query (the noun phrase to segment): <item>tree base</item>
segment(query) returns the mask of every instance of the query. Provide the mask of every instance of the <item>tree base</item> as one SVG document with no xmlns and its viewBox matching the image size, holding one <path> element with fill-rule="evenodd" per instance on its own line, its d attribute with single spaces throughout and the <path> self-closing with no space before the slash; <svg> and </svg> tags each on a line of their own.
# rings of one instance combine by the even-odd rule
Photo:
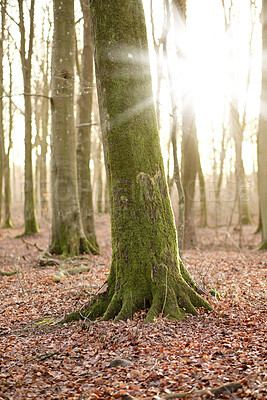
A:
<svg viewBox="0 0 267 400">
<path fill-rule="evenodd" d="M 9 228 L 13 229 L 14 227 L 10 219 L 8 220 L 6 220 L 2 227 L 2 229 L 9 229 Z"/>
<path fill-rule="evenodd" d="M 67 238 L 67 237 L 59 239 L 55 241 L 50 246 L 48 250 L 50 254 L 55 254 L 60 255 L 64 257 L 70 257 L 77 256 L 81 254 L 86 254 L 99 255 L 100 253 L 99 249 L 94 247 L 86 238 L 79 238 L 76 234 L 71 237 Z"/>
<path fill-rule="evenodd" d="M 180 320 L 184 318 L 186 314 L 198 315 L 196 307 L 202 307 L 212 311 L 211 305 L 199 295 L 182 278 L 176 287 L 177 291 L 170 286 L 158 284 L 158 289 L 152 298 L 146 297 L 145 293 L 142 294 L 136 287 L 131 290 L 128 288 L 122 288 L 118 291 L 114 291 L 114 286 L 109 286 L 106 281 L 107 290 L 105 292 L 98 294 L 90 301 L 78 311 L 74 311 L 65 318 L 63 322 L 69 322 L 80 319 L 93 320 L 99 318 L 103 321 L 113 319 L 115 321 L 132 319 L 135 312 L 148 308 L 145 322 L 154 322 L 159 315 L 163 315 L 170 320 Z"/>
<path fill-rule="evenodd" d="M 258 250 L 267 250 L 267 241 L 265 241 L 259 246 Z"/>
</svg>

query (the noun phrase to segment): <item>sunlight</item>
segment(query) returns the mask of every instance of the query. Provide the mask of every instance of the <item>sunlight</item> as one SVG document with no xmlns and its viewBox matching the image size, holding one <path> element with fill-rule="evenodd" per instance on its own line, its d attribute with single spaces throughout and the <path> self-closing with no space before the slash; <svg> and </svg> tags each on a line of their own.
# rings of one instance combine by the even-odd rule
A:
<svg viewBox="0 0 267 400">
<path fill-rule="evenodd" d="M 200 2 L 196 0 L 187 0 L 187 24 L 177 9 L 174 13 L 174 26 L 169 27 L 168 46 L 169 59 L 163 62 L 170 62 L 174 78 L 175 87 L 171 88 L 179 106 L 183 92 L 184 100 L 193 101 L 195 107 L 198 137 L 200 150 L 203 157 L 203 164 L 204 170 L 211 170 L 210 157 L 212 146 L 220 143 L 223 123 L 227 117 L 229 102 L 235 98 L 241 118 L 246 106 L 247 130 L 251 126 L 252 122 L 258 119 L 260 94 L 261 44 L 260 40 L 261 30 L 259 15 L 260 10 L 259 2 L 255 3 L 254 15 L 251 16 L 250 3 L 242 1 L 235 2 L 232 12 L 232 19 L 231 30 L 226 34 L 224 10 L 221 1 L 207 0 Z M 171 114 L 171 107 L 166 75 L 162 82 L 160 102 L 163 121 Z M 164 16 L 158 0 L 153 0 L 153 17 L 155 18 L 156 34 L 160 37 L 164 21 Z M 156 88 L 156 71 L 154 55 L 152 55 L 152 70 L 153 80 Z M 149 0 L 144 0 L 148 23 L 150 23 Z M 251 163 L 245 167 L 251 172 Z M 245 146 L 252 151 L 251 143 Z M 164 108 L 168 106 L 168 113 Z M 166 143 L 167 139 L 160 139 Z M 150 47 L 153 46 L 150 39 Z M 251 57 L 249 52 L 251 46 Z"/>
</svg>

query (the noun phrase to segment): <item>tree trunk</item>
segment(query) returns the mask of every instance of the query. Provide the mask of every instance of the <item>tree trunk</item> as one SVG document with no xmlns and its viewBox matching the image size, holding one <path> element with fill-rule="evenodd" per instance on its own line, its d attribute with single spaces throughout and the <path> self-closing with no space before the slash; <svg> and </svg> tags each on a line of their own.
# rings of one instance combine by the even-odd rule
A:
<svg viewBox="0 0 267 400">
<path fill-rule="evenodd" d="M 178 124 L 178 120 L 177 101 L 175 97 L 174 92 L 172 89 L 174 86 L 174 81 L 171 68 L 170 67 L 170 59 L 168 59 L 167 46 L 167 39 L 168 31 L 170 24 L 170 12 L 169 3 L 167 2 L 165 3 L 166 9 L 166 16 L 167 16 L 164 29 L 163 42 L 163 54 L 166 61 L 169 85 L 169 90 L 171 101 L 172 106 L 172 110 L 171 139 L 172 147 L 173 151 L 174 173 L 174 180 L 177 188 L 179 201 L 178 233 L 178 246 L 180 259 L 183 260 L 183 254 L 184 232 L 184 219 L 185 199 L 183 187 L 180 174 L 180 169 L 178 159 L 177 140 Z"/>
<path fill-rule="evenodd" d="M 233 136 L 235 145 L 235 149 L 236 161 L 235 168 L 237 187 L 238 193 L 239 215 L 239 224 L 246 225 L 250 224 L 251 222 L 250 214 L 249 210 L 248 199 L 247 186 L 245 173 L 242 156 L 243 129 L 242 128 L 239 119 L 239 115 L 237 110 L 237 106 L 234 101 L 231 105 L 231 112 L 232 122 Z"/>
<path fill-rule="evenodd" d="M 198 159 L 198 175 L 200 191 L 200 205 L 201 207 L 200 212 L 201 226 L 206 227 L 208 226 L 208 215 L 207 204 L 206 189 L 205 178 L 203 172 L 200 157 L 199 150 L 197 147 Z"/>
<path fill-rule="evenodd" d="M 193 108 L 192 99 L 186 101 L 184 96 L 183 107 L 183 124 L 182 147 L 182 180 L 185 196 L 185 220 L 184 243 L 184 247 L 196 247 L 197 244 L 196 235 L 194 213 L 194 206 L 195 192 L 196 178 L 198 170 L 197 138 L 196 135 L 195 118 Z"/>
<path fill-rule="evenodd" d="M 9 92 L 10 96 L 9 101 L 9 142 L 7 152 L 5 156 L 5 211 L 4 224 L 4 228 L 12 228 L 13 226 L 11 218 L 11 187 L 10 166 L 10 153 L 12 146 L 12 139 L 13 121 L 12 98 L 11 96 L 12 94 L 13 79 L 12 72 L 12 61 L 11 63 L 9 48 L 8 48 L 9 74 Z"/>
<path fill-rule="evenodd" d="M 20 54 L 21 52 L 21 60 L 23 76 L 24 90 L 25 120 L 25 161 L 24 184 L 24 210 L 25 230 L 25 234 L 35 233 L 38 232 L 37 219 L 36 221 L 34 195 L 32 163 L 32 108 L 30 92 L 31 92 L 32 49 L 33 45 L 34 19 L 34 0 L 31 0 L 30 13 L 30 23 L 29 44 L 28 53 L 26 56 L 25 41 L 26 43 L 25 34 L 23 6 L 23 0 L 18 0 L 19 6 L 20 23 L 21 45 Z"/>
<path fill-rule="evenodd" d="M 94 89 L 93 74 L 93 47 L 91 35 L 91 26 L 90 17 L 89 0 L 81 0 L 81 4 L 84 20 L 84 44 L 82 62 L 83 60 L 80 81 L 80 95 L 78 103 L 78 113 L 79 117 L 77 149 L 77 162 L 78 176 L 79 194 L 81 214 L 84 232 L 88 240 L 97 252 L 99 248 L 96 237 L 94 215 L 91 176 L 90 162 L 91 154 L 91 134 L 93 90 Z"/>
<path fill-rule="evenodd" d="M 25 112 L 25 173 L 24 192 L 25 198 L 24 209 L 25 229 L 25 233 L 28 234 L 38 232 L 38 228 L 37 223 L 35 212 L 34 187 L 33 181 L 32 160 L 32 112 L 31 97 L 26 95 L 24 96 Z M 30 76 L 26 70 L 25 74 L 24 93 L 30 93 Z"/>
<path fill-rule="evenodd" d="M 182 318 L 186 311 L 195 315 L 197 306 L 211 307 L 183 279 L 178 258 L 177 238 L 163 164 L 153 98 L 144 12 L 141 0 L 117 0 L 91 0 L 91 7 L 95 47 L 95 58 L 97 85 L 104 150 L 110 193 L 112 245 L 112 261 L 110 273 L 107 282 L 107 290 L 98 296 L 93 306 L 84 311 L 89 319 L 101 316 L 105 320 L 112 318 L 116 320 L 132 318 L 134 311 L 150 307 L 145 321 L 152 321 L 162 312 L 172 319 Z M 79 315 L 74 313 L 70 318 Z"/>
<path fill-rule="evenodd" d="M 262 57 L 262 82 L 261 105 L 260 119 L 258 137 L 258 167 L 259 189 L 260 210 L 262 225 L 262 243 L 259 249 L 267 249 L 267 117 L 266 113 L 267 95 L 267 74 L 264 57 Z M 263 17 L 262 26 L 263 24 L 262 33 L 262 41 L 263 39 L 262 54 L 265 55 L 267 48 L 267 0 L 263 1 L 262 19 Z"/>
<path fill-rule="evenodd" d="M 48 136 L 49 114 L 49 104 L 47 98 L 42 98 L 41 109 L 41 128 L 42 134 L 40 142 L 41 149 L 40 160 L 40 191 L 41 209 L 41 213 L 42 217 L 47 218 L 49 217 L 49 205 L 48 194 L 47 171 L 47 147 L 48 149 L 47 140 Z M 44 81 L 43 92 L 45 96 L 49 96 L 48 81 L 48 70 L 46 70 L 43 75 Z"/>
<path fill-rule="evenodd" d="M 3 114 L 3 94 L 4 90 L 3 83 L 3 45 L 5 29 L 5 12 L 6 0 L 2 1 L 1 14 L 1 27 L 0 50 L 0 221 L 1 223 L 2 215 L 2 197 L 3 185 L 4 163 L 4 156 L 5 152 L 4 145 L 4 137 Z"/>
<path fill-rule="evenodd" d="M 197 243 L 194 216 L 194 204 L 196 179 L 197 173 L 199 169 L 197 137 L 196 133 L 194 105 L 192 95 L 189 88 L 185 88 L 182 94 L 182 159 L 181 163 L 182 181 L 185 199 L 184 234 L 184 247 L 196 247 Z M 187 8 L 187 0 L 174 0 L 173 2 L 175 15 L 178 13 L 183 16 L 184 24 L 186 24 Z M 177 40 L 177 52 L 181 59 L 186 57 Z M 177 25 L 182 23 L 180 19 L 176 22 L 176 34 L 177 38 L 180 33 L 181 26 Z"/>
<path fill-rule="evenodd" d="M 78 195 L 75 130 L 74 117 L 74 68 L 75 46 L 74 15 L 74 0 L 54 0 L 54 34 L 52 54 L 52 125 L 51 148 L 51 189 L 52 219 L 52 233 L 50 243 L 50 251 L 53 253 L 66 255 L 77 255 L 83 252 L 96 252 L 87 240 L 82 225 Z"/>
</svg>

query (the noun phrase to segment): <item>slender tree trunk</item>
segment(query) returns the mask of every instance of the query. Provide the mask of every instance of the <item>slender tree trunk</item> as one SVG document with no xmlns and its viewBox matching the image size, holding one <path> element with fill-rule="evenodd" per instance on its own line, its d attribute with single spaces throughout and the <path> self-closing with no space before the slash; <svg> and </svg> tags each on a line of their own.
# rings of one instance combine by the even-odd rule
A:
<svg viewBox="0 0 267 400">
<path fill-rule="evenodd" d="M 236 178 L 238 194 L 239 214 L 239 224 L 246 225 L 251 223 L 248 200 L 248 196 L 246 178 L 245 173 L 242 156 L 243 129 L 242 128 L 239 121 L 239 115 L 237 111 L 237 106 L 232 103 L 231 108 L 232 124 L 235 147 L 236 162 L 235 167 Z"/>
<path fill-rule="evenodd" d="M 51 148 L 51 173 L 52 233 L 50 243 L 50 251 L 53 253 L 67 255 L 76 255 L 83 252 L 96 252 L 87 240 L 82 225 L 79 202 L 77 178 L 76 143 L 74 117 L 74 68 L 75 46 L 74 13 L 74 0 L 54 0 L 54 34 L 52 56 L 52 125 Z"/>
<path fill-rule="evenodd" d="M 261 216 L 262 224 L 262 243 L 259 249 L 267 249 L 267 117 L 266 113 L 267 95 L 267 74 L 265 62 L 265 58 L 262 56 L 262 82 L 261 105 L 260 119 L 258 137 L 258 167 L 259 189 L 260 212 Z M 267 0 L 263 0 L 262 21 L 262 54 L 264 55 L 267 50 Z"/>
<path fill-rule="evenodd" d="M 199 150 L 197 147 L 198 159 L 198 175 L 200 191 L 200 208 L 201 206 L 200 212 L 201 224 L 204 228 L 208 226 L 208 213 L 207 204 L 206 189 L 205 178 L 203 172 L 200 157 Z"/>
<path fill-rule="evenodd" d="M 13 120 L 12 97 L 11 98 L 13 88 L 12 63 L 10 57 L 10 53 L 8 48 L 9 71 L 9 92 L 10 96 L 9 101 L 9 140 L 7 152 L 5 158 L 5 207 L 4 228 L 12 228 L 13 226 L 11 216 L 11 188 L 10 165 L 10 153 L 12 146 L 12 140 Z"/>
<path fill-rule="evenodd" d="M 195 119 L 191 101 L 183 101 L 183 124 L 182 147 L 182 180 L 185 196 L 185 230 L 184 239 L 185 247 L 194 247 L 197 245 L 195 225 L 194 209 L 195 191 L 196 178 L 198 170 L 197 143 Z"/>
<path fill-rule="evenodd" d="M 198 158 L 198 150 L 195 120 L 195 113 L 192 95 L 187 87 L 182 94 L 182 159 L 181 163 L 182 181 L 185 199 L 184 243 L 184 247 L 196 247 L 197 243 L 194 215 L 194 203 L 196 178 L 199 167 Z M 175 7 L 175 15 L 178 11 L 182 16 L 184 20 L 184 24 L 186 24 L 187 2 L 186 0 L 174 0 L 173 4 Z M 178 45 L 177 52 L 180 57 L 185 58 L 185 55 Z M 178 37 L 179 31 L 177 28 L 176 34 Z M 179 24 L 178 20 L 175 24 Z"/>
<path fill-rule="evenodd" d="M 0 223 L 2 218 L 2 199 L 3 183 L 3 179 L 5 164 L 5 157 L 4 140 L 4 136 L 3 113 L 3 95 L 4 91 L 3 84 L 3 44 L 5 32 L 5 14 L 6 0 L 2 1 L 1 14 L 1 27 L 0 50 Z"/>
<path fill-rule="evenodd" d="M 182 278 L 178 257 L 177 238 L 163 164 L 153 99 L 144 13 L 141 0 L 90 0 L 91 7 L 95 47 L 95 58 L 97 86 L 106 165 L 110 190 L 112 247 L 112 264 L 106 286 L 108 290 L 96 297 L 94 305 L 83 312 L 89 318 L 100 316 L 104 319 L 116 318 L 115 320 L 132 318 L 134 312 L 142 308 L 150 307 L 145 321 L 152 321 L 162 311 L 172 319 L 178 319 L 184 316 L 185 311 L 196 314 L 195 306 L 211 307 Z M 70 318 L 78 317 L 80 313 L 74 313 Z"/>
<path fill-rule="evenodd" d="M 42 217 L 47 218 L 49 217 L 49 204 L 48 193 L 47 170 L 47 154 L 48 146 L 47 141 L 48 137 L 49 115 L 49 104 L 47 98 L 42 98 L 41 109 L 41 128 L 42 134 L 40 142 L 41 149 L 40 160 L 40 193 L 41 209 L 41 213 Z M 44 95 L 47 96 L 49 95 L 48 82 L 48 71 L 45 71 L 44 74 L 44 88 L 43 86 Z"/>
<path fill-rule="evenodd" d="M 91 133 L 93 92 L 94 88 L 93 75 L 93 47 L 91 35 L 91 28 L 90 15 L 89 0 L 81 0 L 81 4 L 84 20 L 84 44 L 82 60 L 82 65 L 80 83 L 80 95 L 78 103 L 79 110 L 78 113 L 79 117 L 77 149 L 77 159 L 78 179 L 80 206 L 83 226 L 86 237 L 91 244 L 97 251 L 99 248 L 96 237 L 94 215 L 93 200 L 91 178 L 90 160 L 91 156 Z"/>
<path fill-rule="evenodd" d="M 174 170 L 174 180 L 177 188 L 179 200 L 179 206 L 178 229 L 178 243 L 179 255 L 182 261 L 183 257 L 184 231 L 184 219 L 185 201 L 185 197 L 182 183 L 180 175 L 180 169 L 178 159 L 177 139 L 178 125 L 178 121 L 177 100 L 175 99 L 174 92 L 172 89 L 174 87 L 174 83 L 172 73 L 170 66 L 170 60 L 168 59 L 167 46 L 167 37 L 168 29 L 170 25 L 170 14 L 169 3 L 165 2 L 167 16 L 165 29 L 165 33 L 163 39 L 163 53 L 167 64 L 167 68 L 169 85 L 169 90 L 171 99 L 172 109 L 172 115 L 171 136 L 171 140 L 173 152 Z"/>
<path fill-rule="evenodd" d="M 21 45 L 20 54 L 21 52 L 21 61 L 23 74 L 24 92 L 25 118 L 25 164 L 24 187 L 24 210 L 25 230 L 25 234 L 28 234 L 38 232 L 38 227 L 35 212 L 34 187 L 33 182 L 32 159 L 32 118 L 31 89 L 32 50 L 33 48 L 34 22 L 34 7 L 35 1 L 31 0 L 30 13 L 30 24 L 29 43 L 28 54 L 26 54 L 25 42 L 26 44 L 25 32 L 23 6 L 23 0 L 18 0 L 19 7 L 20 23 Z"/>
</svg>

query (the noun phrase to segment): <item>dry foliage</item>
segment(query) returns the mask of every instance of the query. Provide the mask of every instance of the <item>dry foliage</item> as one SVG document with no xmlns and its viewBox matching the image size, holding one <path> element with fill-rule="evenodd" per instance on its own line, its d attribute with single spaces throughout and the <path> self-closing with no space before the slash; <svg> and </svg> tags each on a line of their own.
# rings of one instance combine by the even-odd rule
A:
<svg viewBox="0 0 267 400">
<path fill-rule="evenodd" d="M 179 322 L 171 322 L 162 317 L 153 324 L 143 324 L 144 312 L 137 314 L 132 322 L 77 322 L 59 327 L 54 322 L 68 312 L 84 304 L 89 295 L 100 287 L 107 277 L 110 260 L 110 243 L 108 218 L 103 216 L 97 219 L 99 241 L 103 255 L 75 261 L 75 265 L 89 266 L 91 271 L 80 274 L 64 276 L 58 283 L 52 278 L 59 269 L 58 265 L 43 266 L 38 263 L 41 248 L 45 248 L 48 241 L 48 230 L 27 238 L 27 242 L 14 237 L 23 230 L 1 230 L 0 235 L 0 258 L 2 271 L 20 270 L 19 274 L 0 276 L 0 399 L 123 399 L 140 398 L 144 399 L 183 398 L 267 399 L 267 353 L 266 349 L 267 317 L 266 291 L 267 287 L 267 252 L 255 252 L 251 247 L 256 248 L 261 238 L 252 234 L 252 228 L 245 228 L 244 249 L 241 253 L 229 240 L 224 247 L 224 236 L 214 237 L 214 232 L 207 228 L 198 231 L 201 245 L 199 250 L 185 251 L 185 260 L 196 281 L 207 289 L 218 290 L 222 300 L 211 300 L 214 308 L 212 312 L 201 310 L 199 316 L 187 318 Z M 236 382 L 240 382 L 233 393 L 227 390 L 222 393 L 213 391 L 219 386 Z M 65 266 L 69 268 L 73 267 L 73 260 L 64 260 Z"/>
</svg>

